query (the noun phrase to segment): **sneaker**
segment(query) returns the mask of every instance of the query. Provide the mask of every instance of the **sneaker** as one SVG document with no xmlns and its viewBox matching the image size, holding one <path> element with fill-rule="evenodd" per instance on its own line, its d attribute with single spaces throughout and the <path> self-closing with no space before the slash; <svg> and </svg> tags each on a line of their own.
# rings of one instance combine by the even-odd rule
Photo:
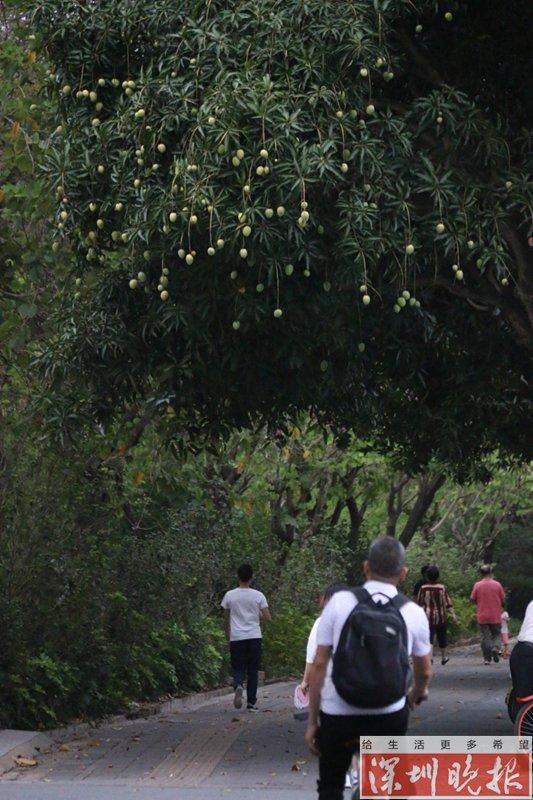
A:
<svg viewBox="0 0 533 800">
<path fill-rule="evenodd" d="M 243 699 L 243 687 L 239 685 L 235 689 L 233 704 L 236 709 L 240 709 L 242 707 Z"/>
<path fill-rule="evenodd" d="M 259 710 L 256 704 L 248 703 L 247 706 L 247 710 L 250 712 L 255 712 L 259 711 Z"/>
<path fill-rule="evenodd" d="M 484 665 L 490 665 L 491 663 L 491 661 L 486 659 L 484 661 Z"/>
<path fill-rule="evenodd" d="M 448 658 L 450 657 L 443 657 L 441 660 L 441 664 L 444 665 L 448 663 L 450 659 Z"/>
<path fill-rule="evenodd" d="M 493 661 L 496 663 L 498 663 L 500 659 L 499 653 L 496 651 L 494 651 L 492 655 Z"/>
</svg>

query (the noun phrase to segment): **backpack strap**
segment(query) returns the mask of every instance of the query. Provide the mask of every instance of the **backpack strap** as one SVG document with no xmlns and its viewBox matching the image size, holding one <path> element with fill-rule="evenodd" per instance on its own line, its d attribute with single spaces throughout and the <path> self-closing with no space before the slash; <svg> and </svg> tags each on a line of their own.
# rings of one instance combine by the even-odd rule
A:
<svg viewBox="0 0 533 800">
<path fill-rule="evenodd" d="M 363 602 L 368 604 L 372 600 L 372 596 L 367 589 L 362 586 L 358 586 L 351 589 L 352 592 L 356 598 L 359 603 Z"/>
<path fill-rule="evenodd" d="M 358 602 L 363 602 L 368 603 L 371 601 L 373 602 L 372 596 L 364 586 L 358 586 L 351 589 Z M 397 595 L 390 599 L 390 601 L 398 611 L 411 599 L 398 591 Z"/>
<path fill-rule="evenodd" d="M 397 610 L 400 610 L 406 603 L 410 601 L 410 598 L 399 592 L 396 596 L 391 599 L 391 601 Z"/>
</svg>

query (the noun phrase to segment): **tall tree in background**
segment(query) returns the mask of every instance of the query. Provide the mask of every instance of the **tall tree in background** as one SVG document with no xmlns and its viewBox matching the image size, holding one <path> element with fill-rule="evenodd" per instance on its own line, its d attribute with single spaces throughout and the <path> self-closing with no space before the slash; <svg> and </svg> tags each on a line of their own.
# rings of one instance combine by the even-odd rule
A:
<svg viewBox="0 0 533 800">
<path fill-rule="evenodd" d="M 397 446 L 405 466 L 414 470 L 435 455 L 464 469 L 490 448 L 521 456 L 531 455 L 520 429 L 528 417 L 533 287 L 528 262 L 531 216 L 527 90 L 519 65 L 527 53 L 527 0 L 496 6 L 478 1 L 353 0 L 342 4 L 313 0 L 223 2 L 110 0 L 96 9 L 67 0 L 32 3 L 33 24 L 42 50 L 52 65 L 46 91 L 56 105 L 58 126 L 48 145 L 46 168 L 56 195 L 55 242 L 67 241 L 77 255 L 69 296 L 56 316 L 57 337 L 40 359 L 52 387 L 71 399 L 62 426 L 77 427 L 82 408 L 105 422 L 122 403 L 163 396 L 196 431 L 245 424 L 255 418 L 277 421 L 302 407 L 338 428 L 371 433 L 383 447 Z"/>
</svg>

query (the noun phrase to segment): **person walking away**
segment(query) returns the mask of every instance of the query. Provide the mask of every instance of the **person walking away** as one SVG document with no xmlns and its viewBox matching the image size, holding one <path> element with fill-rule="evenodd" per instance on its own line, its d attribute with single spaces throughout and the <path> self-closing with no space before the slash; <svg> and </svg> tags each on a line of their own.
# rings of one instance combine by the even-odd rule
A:
<svg viewBox="0 0 533 800">
<path fill-rule="evenodd" d="M 428 564 L 422 566 L 420 571 L 422 577 L 416 581 L 415 586 L 414 584 L 412 595 L 416 603 L 418 594 L 422 586 L 427 583 L 428 579 L 427 578 L 427 571 L 430 565 Z"/>
<path fill-rule="evenodd" d="M 492 659 L 496 664 L 499 660 L 501 629 L 501 616 L 505 599 L 505 593 L 501 584 L 492 577 L 492 571 L 490 565 L 483 565 L 480 569 L 480 580 L 475 583 L 470 598 L 477 606 L 477 620 L 481 635 L 481 647 L 485 665 L 490 665 Z"/>
<path fill-rule="evenodd" d="M 426 572 L 427 582 L 421 586 L 417 598 L 417 602 L 424 610 L 428 619 L 433 658 L 433 642 L 436 637 L 441 653 L 441 664 L 445 665 L 449 660 L 446 654 L 447 642 L 447 622 L 449 613 L 453 620 L 458 621 L 446 586 L 439 582 L 440 572 L 438 567 L 432 565 L 427 568 Z"/>
<path fill-rule="evenodd" d="M 308 639 L 306 650 L 306 661 L 304 673 L 299 688 L 304 694 L 308 694 L 309 688 L 309 678 L 312 666 L 315 659 L 317 647 L 317 633 L 320 620 L 320 615 L 315 621 L 311 629 Z M 350 587 L 346 584 L 342 583 L 332 583 L 321 594 L 319 598 L 319 606 L 322 611 L 333 595 L 339 591 L 350 591 Z M 357 756 L 354 755 L 351 766 L 346 774 L 345 781 L 345 788 L 356 789 L 359 782 Z"/>
<path fill-rule="evenodd" d="M 360 735 L 404 735 L 407 729 L 410 708 L 427 698 L 431 671 L 429 625 L 422 608 L 398 593 L 397 585 L 406 578 L 405 551 L 400 541 L 384 535 L 371 544 L 363 569 L 366 580 L 364 587 L 335 593 L 323 611 L 318 628 L 316 657 L 311 669 L 309 717 L 305 738 L 309 749 L 319 757 L 318 800 L 342 800 L 345 775 L 354 752 L 358 752 Z M 409 656 L 413 658 L 413 683 L 408 689 Z M 384 669 L 383 646 L 391 658 Z"/>
<path fill-rule="evenodd" d="M 502 647 L 501 654 L 503 658 L 509 658 L 510 653 L 509 650 L 509 628 L 508 626 L 510 617 L 508 612 L 504 609 L 501 615 L 501 645 Z"/>
<path fill-rule="evenodd" d="M 244 563 L 237 569 L 238 587 L 225 593 L 221 603 L 224 613 L 224 627 L 226 636 L 230 646 L 230 657 L 233 676 L 234 698 L 234 707 L 238 709 L 242 708 L 244 685 L 246 676 L 247 707 L 248 711 L 257 711 L 257 697 L 258 677 L 261 661 L 262 641 L 261 620 L 270 621 L 271 616 L 265 594 L 250 587 L 254 571 L 250 564 Z"/>
<path fill-rule="evenodd" d="M 308 692 L 309 686 L 309 677 L 311 669 L 315 659 L 317 646 L 317 636 L 318 626 L 320 622 L 320 616 L 318 616 L 313 625 L 309 634 L 306 650 L 306 662 L 303 676 L 299 686 L 303 692 Z M 321 594 L 319 598 L 319 606 L 322 611 L 334 594 L 339 591 L 349 591 L 349 585 L 342 583 L 333 583 L 328 586 Z"/>
<path fill-rule="evenodd" d="M 517 702 L 524 702 L 529 700 L 533 700 L 533 600 L 528 604 L 522 625 L 517 638 L 517 643 L 513 648 L 511 653 L 509 662 L 513 686 Z"/>
</svg>

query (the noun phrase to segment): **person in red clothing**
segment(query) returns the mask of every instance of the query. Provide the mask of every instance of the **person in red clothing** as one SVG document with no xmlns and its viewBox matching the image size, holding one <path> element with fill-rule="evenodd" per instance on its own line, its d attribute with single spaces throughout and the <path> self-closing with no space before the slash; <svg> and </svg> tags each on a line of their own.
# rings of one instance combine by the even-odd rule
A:
<svg viewBox="0 0 533 800">
<path fill-rule="evenodd" d="M 481 634 L 481 646 L 485 665 L 491 664 L 491 659 L 498 663 L 500 654 L 501 622 L 502 607 L 505 600 L 505 593 L 501 584 L 492 577 L 490 565 L 483 565 L 480 569 L 481 579 L 474 584 L 470 599 L 477 605 L 477 620 Z"/>
<path fill-rule="evenodd" d="M 447 589 L 445 585 L 438 582 L 440 572 L 438 566 L 427 566 L 425 572 L 426 580 L 419 589 L 416 601 L 424 610 L 428 619 L 430 631 L 430 639 L 433 655 L 433 644 L 435 636 L 441 651 L 441 664 L 445 665 L 449 660 L 446 654 L 447 642 L 447 623 L 448 613 L 456 622 L 456 617 L 452 602 Z"/>
</svg>

